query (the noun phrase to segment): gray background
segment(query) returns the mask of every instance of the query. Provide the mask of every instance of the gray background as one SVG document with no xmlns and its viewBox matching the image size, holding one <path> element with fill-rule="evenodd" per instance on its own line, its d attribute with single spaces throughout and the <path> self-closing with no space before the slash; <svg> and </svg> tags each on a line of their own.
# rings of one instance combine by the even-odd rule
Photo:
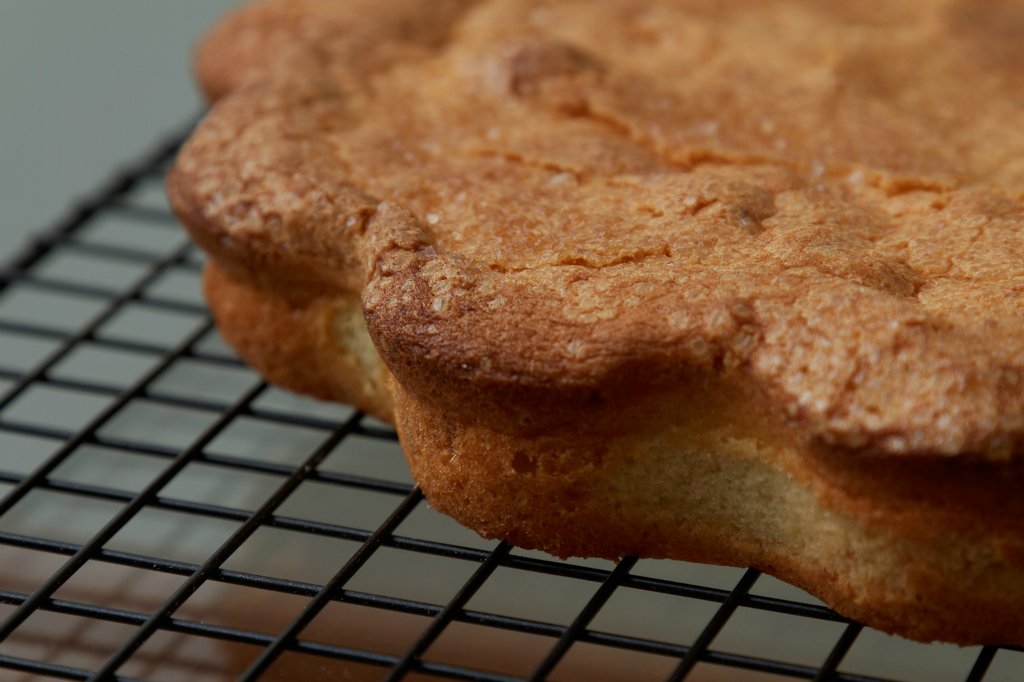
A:
<svg viewBox="0 0 1024 682">
<path fill-rule="evenodd" d="M 214 20 L 238 0 L 0 0 L 0 263 L 6 262 L 31 232 L 46 228 L 69 210 L 70 205 L 103 183 L 116 168 L 147 150 L 162 134 L 173 130 L 202 108 L 190 76 L 189 57 L 193 43 Z"/>
</svg>

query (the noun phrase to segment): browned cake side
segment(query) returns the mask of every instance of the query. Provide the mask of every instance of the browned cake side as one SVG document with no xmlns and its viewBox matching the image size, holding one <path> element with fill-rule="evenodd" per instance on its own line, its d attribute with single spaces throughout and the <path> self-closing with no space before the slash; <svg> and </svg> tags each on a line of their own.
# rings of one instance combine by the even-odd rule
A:
<svg viewBox="0 0 1024 682">
<path fill-rule="evenodd" d="M 217 104 L 183 151 L 168 185 L 174 205 L 199 244 L 212 254 L 206 292 L 225 337 L 268 378 L 300 391 L 350 401 L 397 424 L 414 473 L 432 504 L 486 535 L 563 554 L 664 556 L 758 566 L 799 584 L 850 616 L 918 639 L 1024 643 L 1024 464 L 1024 43 L 1024 4 L 1017 2 L 775 2 L 495 0 L 434 2 L 307 1 L 253 4 L 218 26 L 199 51 L 200 81 Z"/>
</svg>

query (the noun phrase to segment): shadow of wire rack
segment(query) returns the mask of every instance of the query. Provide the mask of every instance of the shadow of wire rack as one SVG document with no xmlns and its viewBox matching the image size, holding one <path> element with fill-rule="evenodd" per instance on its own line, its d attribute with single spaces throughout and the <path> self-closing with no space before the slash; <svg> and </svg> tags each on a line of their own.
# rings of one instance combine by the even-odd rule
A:
<svg viewBox="0 0 1024 682">
<path fill-rule="evenodd" d="M 866 629 L 836 615 L 807 594 L 755 571 L 646 560 L 564 562 L 480 538 L 430 510 L 410 480 L 392 429 L 343 406 L 316 403 L 269 387 L 235 358 L 217 337 L 198 293 L 203 256 L 190 245 L 164 202 L 162 181 L 182 134 L 117 178 L 0 274 L 0 680 L 110 679 L 202 682 L 208 680 L 546 679 L 561 680 L 1024 680 L 1024 652 L 1011 649 L 919 645 Z"/>
</svg>

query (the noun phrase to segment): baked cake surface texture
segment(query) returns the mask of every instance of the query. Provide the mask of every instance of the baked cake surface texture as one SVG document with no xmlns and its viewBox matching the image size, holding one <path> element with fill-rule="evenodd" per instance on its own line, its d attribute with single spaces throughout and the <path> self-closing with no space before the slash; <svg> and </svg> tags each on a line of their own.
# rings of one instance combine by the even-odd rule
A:
<svg viewBox="0 0 1024 682">
<path fill-rule="evenodd" d="M 271 381 L 322 397 L 348 401 L 396 424 L 416 479 L 433 505 L 483 534 L 561 555 L 654 556 L 755 566 L 802 586 L 845 614 L 911 638 L 1024 644 L 1024 69 L 1024 3 L 1005 0 L 808 1 L 462 0 L 304 0 L 247 5 L 212 30 L 197 52 L 198 79 L 215 106 L 182 151 L 168 183 L 172 203 L 197 242 L 210 253 L 206 295 L 224 336 Z"/>
</svg>

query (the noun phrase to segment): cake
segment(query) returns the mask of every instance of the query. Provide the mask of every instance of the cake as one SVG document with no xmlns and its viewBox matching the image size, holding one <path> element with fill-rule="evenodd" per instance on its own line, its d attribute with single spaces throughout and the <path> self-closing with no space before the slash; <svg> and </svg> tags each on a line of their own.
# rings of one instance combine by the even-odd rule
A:
<svg viewBox="0 0 1024 682">
<path fill-rule="evenodd" d="M 211 31 L 196 52 L 198 80 L 213 106 L 177 159 L 167 186 L 175 211 L 209 257 L 206 297 L 223 336 L 268 380 L 302 393 L 349 402 L 396 425 L 415 479 L 432 505 L 483 535 L 561 555 L 663 557 L 757 567 L 812 592 L 847 617 L 918 640 L 1024 645 L 1024 117 L 1024 4 L 1007 0 L 804 1 L 468 0 L 274 0 L 244 6 Z"/>
</svg>

